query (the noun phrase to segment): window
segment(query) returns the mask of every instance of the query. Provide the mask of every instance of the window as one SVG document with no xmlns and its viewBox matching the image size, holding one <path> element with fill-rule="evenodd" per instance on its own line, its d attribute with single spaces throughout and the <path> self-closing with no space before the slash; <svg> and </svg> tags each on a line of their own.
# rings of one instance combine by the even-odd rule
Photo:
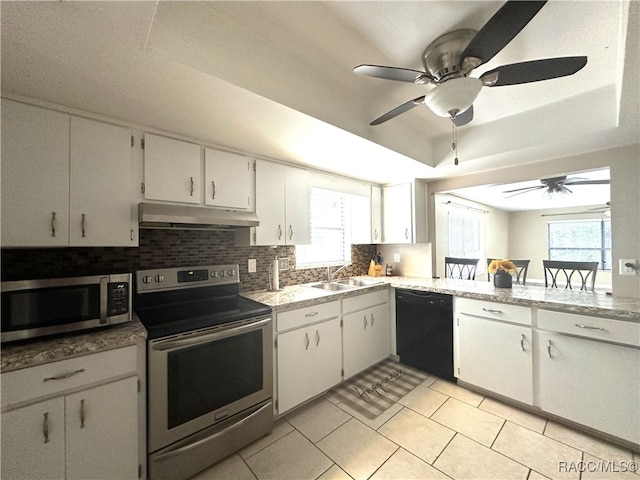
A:
<svg viewBox="0 0 640 480">
<path fill-rule="evenodd" d="M 599 261 L 599 270 L 611 270 L 611 225 L 609 219 L 594 219 L 592 220 L 577 220 L 548 222 L 548 254 L 550 260 L 583 261 Z"/>
<path fill-rule="evenodd" d="M 348 219 L 348 203 L 347 194 L 319 188 L 311 188 L 310 198 L 311 244 L 296 246 L 296 265 L 304 267 L 316 267 L 329 265 L 350 263 L 351 259 L 350 231 Z"/>
<path fill-rule="evenodd" d="M 484 221 L 481 216 L 468 212 L 456 213 L 458 212 L 448 212 L 448 256 L 466 258 L 484 258 Z"/>
</svg>

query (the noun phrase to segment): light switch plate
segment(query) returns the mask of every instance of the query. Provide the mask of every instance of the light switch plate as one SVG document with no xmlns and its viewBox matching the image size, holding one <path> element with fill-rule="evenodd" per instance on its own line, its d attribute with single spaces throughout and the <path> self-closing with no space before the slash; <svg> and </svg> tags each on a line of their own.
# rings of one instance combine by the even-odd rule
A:
<svg viewBox="0 0 640 480">
<path fill-rule="evenodd" d="M 257 270 L 256 259 L 248 259 L 248 273 L 255 273 Z"/>
<path fill-rule="evenodd" d="M 400 262 L 400 253 L 394 253 L 394 262 Z"/>
<path fill-rule="evenodd" d="M 632 276 L 637 274 L 638 263 L 636 259 L 619 259 L 619 275 L 630 275 Z M 627 266 L 625 264 L 630 264 L 635 266 L 635 268 Z"/>
</svg>

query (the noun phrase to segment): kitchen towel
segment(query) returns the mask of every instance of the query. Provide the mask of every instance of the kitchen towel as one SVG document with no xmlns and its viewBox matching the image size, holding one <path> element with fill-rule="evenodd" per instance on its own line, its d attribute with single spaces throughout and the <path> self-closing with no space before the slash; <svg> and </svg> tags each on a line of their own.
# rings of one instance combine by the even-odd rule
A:
<svg viewBox="0 0 640 480">
<path fill-rule="evenodd" d="M 342 403 L 369 419 L 374 419 L 428 378 L 428 374 L 404 365 L 390 359 L 386 359 L 370 367 L 359 374 L 341 383 L 327 394 L 330 399 Z"/>
</svg>

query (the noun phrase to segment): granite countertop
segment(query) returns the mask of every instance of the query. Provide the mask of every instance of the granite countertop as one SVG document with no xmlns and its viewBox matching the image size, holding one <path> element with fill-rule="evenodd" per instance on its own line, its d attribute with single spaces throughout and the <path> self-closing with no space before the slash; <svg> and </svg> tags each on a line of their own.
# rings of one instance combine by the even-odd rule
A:
<svg viewBox="0 0 640 480">
<path fill-rule="evenodd" d="M 274 312 L 303 307 L 321 301 L 327 301 L 385 288 L 389 285 L 395 288 L 403 288 L 449 294 L 462 297 L 516 304 L 565 312 L 606 317 L 629 321 L 640 322 L 640 299 L 617 297 L 598 292 L 547 288 L 542 286 L 530 286 L 514 285 L 512 289 L 495 288 L 491 282 L 448 279 L 437 279 L 394 276 L 396 277 L 379 277 L 380 285 L 345 291 L 328 291 L 301 285 L 286 287 L 277 292 L 264 291 L 246 292 L 241 295 L 271 306 Z M 373 278 L 364 276 L 359 278 Z"/>
<path fill-rule="evenodd" d="M 29 341 L 22 341 L 2 345 L 0 352 L 1 363 L 0 367 L 2 373 L 19 369 L 98 352 L 133 345 L 146 339 L 146 329 L 135 315 L 131 322 L 80 333 L 50 337 Z"/>
</svg>

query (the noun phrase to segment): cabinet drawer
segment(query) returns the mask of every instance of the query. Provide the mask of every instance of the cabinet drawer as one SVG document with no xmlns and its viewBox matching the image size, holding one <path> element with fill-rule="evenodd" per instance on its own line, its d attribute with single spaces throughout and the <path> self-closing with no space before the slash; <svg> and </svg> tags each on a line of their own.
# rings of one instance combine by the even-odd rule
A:
<svg viewBox="0 0 640 480">
<path fill-rule="evenodd" d="M 635 346 L 640 346 L 640 324 L 636 323 L 604 318 L 552 311 L 544 310 L 539 310 L 538 315 L 538 328 L 548 330 L 602 340 Z"/>
<path fill-rule="evenodd" d="M 5 373 L 1 375 L 2 387 L 2 407 L 62 392 L 79 387 L 137 371 L 137 346 L 130 346 L 123 348 L 116 349 L 55 362 Z"/>
<path fill-rule="evenodd" d="M 531 308 L 523 306 L 488 301 L 471 299 L 458 297 L 454 297 L 454 310 L 456 314 L 465 314 L 510 322 L 525 325 L 532 325 L 532 319 Z"/>
<path fill-rule="evenodd" d="M 340 305 L 338 300 L 329 302 L 315 304 L 307 307 L 292 310 L 280 313 L 278 313 L 276 322 L 278 331 L 282 331 L 294 328 L 298 328 L 313 323 L 340 315 Z"/>
<path fill-rule="evenodd" d="M 376 291 L 342 299 L 343 305 L 343 313 L 355 311 L 388 302 L 389 298 L 389 290 L 387 289 Z"/>
</svg>

